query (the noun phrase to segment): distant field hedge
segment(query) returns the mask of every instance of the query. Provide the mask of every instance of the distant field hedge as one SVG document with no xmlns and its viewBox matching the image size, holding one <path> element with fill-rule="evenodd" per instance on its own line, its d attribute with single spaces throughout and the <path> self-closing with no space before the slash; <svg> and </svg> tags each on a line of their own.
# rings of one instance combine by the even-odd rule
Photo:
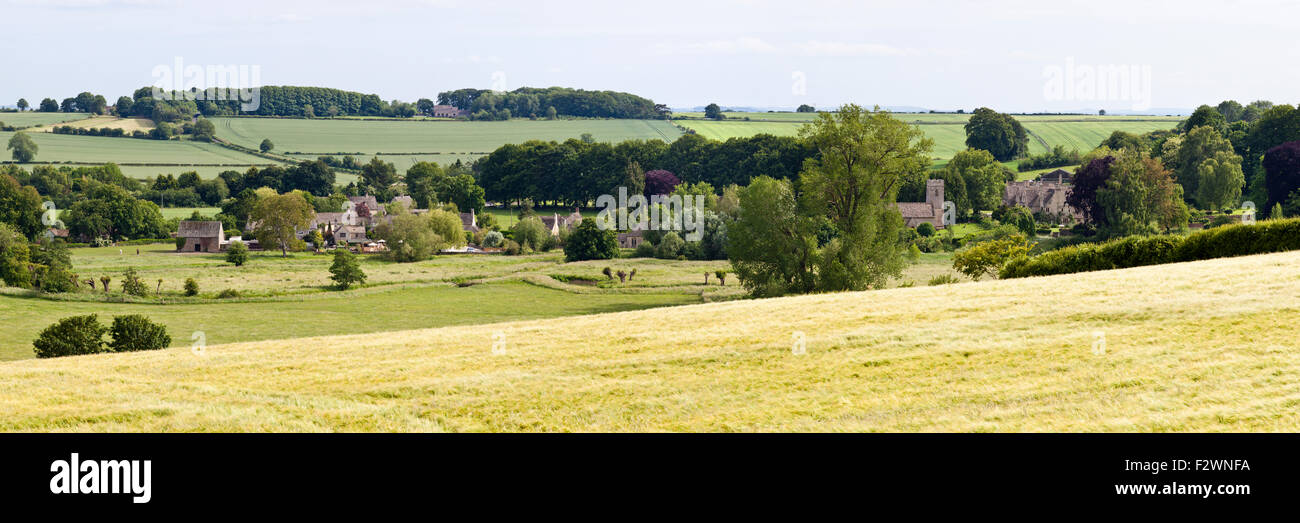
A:
<svg viewBox="0 0 1300 523">
<path fill-rule="evenodd" d="M 1141 237 L 1129 237 L 1104 243 L 1070 246 L 1031 257 L 1021 257 L 1008 261 L 998 274 L 1003 279 L 1105 270 L 1295 250 L 1300 250 L 1300 219 L 1270 220 L 1250 225 L 1232 225 L 1218 227 L 1184 236 L 1172 235 Z"/>
</svg>

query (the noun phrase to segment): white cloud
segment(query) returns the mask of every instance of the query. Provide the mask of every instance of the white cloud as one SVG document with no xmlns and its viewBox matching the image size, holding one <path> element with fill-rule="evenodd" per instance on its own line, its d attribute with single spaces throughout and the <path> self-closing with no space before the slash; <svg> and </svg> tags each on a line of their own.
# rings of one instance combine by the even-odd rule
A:
<svg viewBox="0 0 1300 523">
<path fill-rule="evenodd" d="M 810 56 L 850 57 L 855 56 L 908 56 L 922 54 L 919 50 L 895 47 L 890 45 L 877 43 L 860 43 L 817 41 L 804 42 L 793 46 L 799 53 Z"/>
<path fill-rule="evenodd" d="M 725 54 L 729 55 L 742 54 L 756 54 L 771 53 L 777 51 L 777 47 L 758 38 L 752 37 L 740 37 L 729 40 L 717 40 L 701 42 L 665 43 L 656 44 L 652 49 L 653 54 L 668 55 L 712 55 Z"/>
</svg>

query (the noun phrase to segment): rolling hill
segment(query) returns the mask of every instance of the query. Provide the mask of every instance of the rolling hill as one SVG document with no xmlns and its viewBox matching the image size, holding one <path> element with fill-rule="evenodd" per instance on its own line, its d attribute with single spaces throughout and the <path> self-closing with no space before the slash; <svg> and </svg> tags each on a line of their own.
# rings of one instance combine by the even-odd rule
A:
<svg viewBox="0 0 1300 523">
<path fill-rule="evenodd" d="M 1300 329 L 1300 252 L 1285 253 L 1052 277 L 705 304 L 554 319 L 219 346 L 0 364 L 0 429 L 28 431 L 1145 431 L 1296 431 L 1300 423 L 1300 354 L 1294 344 Z M 807 353 L 794 353 L 802 338 Z"/>
</svg>

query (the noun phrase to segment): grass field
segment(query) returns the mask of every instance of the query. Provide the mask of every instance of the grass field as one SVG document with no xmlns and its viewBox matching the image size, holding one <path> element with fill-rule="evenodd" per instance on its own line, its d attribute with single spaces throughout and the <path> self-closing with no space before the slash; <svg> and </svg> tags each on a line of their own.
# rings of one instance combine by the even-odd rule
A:
<svg viewBox="0 0 1300 523">
<path fill-rule="evenodd" d="M 1145 116 L 1016 115 L 1030 134 L 1029 149 L 1031 154 L 1040 154 L 1057 145 L 1085 152 L 1095 147 L 1113 131 L 1120 130 L 1137 134 L 1172 128 L 1182 117 Z M 674 122 L 708 138 L 722 140 L 764 133 L 782 136 L 795 136 L 800 127 L 814 117 L 808 113 L 726 113 L 731 117 L 750 117 L 751 121 L 735 120 L 714 121 L 708 120 L 678 120 Z M 949 158 L 966 148 L 964 125 L 970 115 L 896 113 L 895 117 L 908 122 L 918 124 L 927 137 L 935 141 L 932 157 L 941 160 Z"/>
<path fill-rule="evenodd" d="M 561 141 L 590 132 L 596 140 L 616 142 L 631 139 L 660 139 L 671 142 L 682 133 L 665 120 L 536 120 L 518 119 L 500 122 L 439 121 L 269 119 L 265 118 L 213 118 L 219 137 L 247 147 L 256 148 L 264 138 L 271 138 L 279 153 L 301 153 L 313 156 L 336 153 L 425 153 L 436 160 L 447 160 L 431 153 L 450 153 L 461 155 L 489 153 L 505 143 L 520 143 L 532 139 Z M 397 163 L 394 158 L 386 156 L 384 160 Z"/>
<path fill-rule="evenodd" d="M 203 332 L 208 344 L 346 333 L 363 333 L 585 314 L 700 302 L 699 296 L 669 293 L 611 294 L 584 295 L 579 299 L 567 292 L 519 282 L 500 282 L 461 288 L 446 284 L 310 295 L 293 299 L 173 305 L 88 302 L 65 302 L 0 295 L 0 314 L 9 326 L 0 341 L 0 361 L 33 357 L 31 343 L 41 329 L 65 316 L 94 313 L 110 323 L 112 315 L 141 314 L 167 326 L 175 346 L 190 346 L 193 332 Z"/>
<path fill-rule="evenodd" d="M 212 208 L 162 208 L 161 213 L 164 218 L 178 218 L 185 219 L 190 217 L 194 211 L 198 211 L 201 215 L 208 216 L 213 216 L 222 210 L 214 207 Z"/>
<path fill-rule="evenodd" d="M 167 164 L 226 164 L 239 166 L 264 165 L 272 162 L 263 158 L 246 154 L 206 142 L 103 137 L 30 133 L 39 148 L 36 163 L 49 162 Z M 0 132 L 0 141 L 7 142 L 13 133 Z"/>
<path fill-rule="evenodd" d="M 556 319 L 206 347 L 0 364 L 0 429 L 29 431 L 1195 431 L 1300 431 L 1300 356 L 1293 347 L 1300 330 L 1300 252 L 1286 253 L 1050 277 L 697 305 Z M 253 324 L 286 325 L 260 318 L 257 311 L 216 329 L 258 328 Z M 283 320 L 310 321 L 306 310 Z M 801 338 L 807 353 L 795 353 Z"/>
<path fill-rule="evenodd" d="M 89 118 L 89 114 L 85 113 L 41 112 L 25 111 L 27 112 L 0 112 L 0 121 L 9 126 L 20 127 L 25 128 L 50 124 L 69 122 Z"/>
</svg>

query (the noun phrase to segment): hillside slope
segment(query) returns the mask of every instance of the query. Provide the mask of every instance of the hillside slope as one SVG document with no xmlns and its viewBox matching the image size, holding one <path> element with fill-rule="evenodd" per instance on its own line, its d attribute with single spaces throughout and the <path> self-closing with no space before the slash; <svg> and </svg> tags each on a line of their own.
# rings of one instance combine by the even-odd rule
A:
<svg viewBox="0 0 1300 523">
<path fill-rule="evenodd" d="M 1300 431 L 1300 272 L 1300 252 L 1287 253 L 1053 277 L 710 304 L 527 322 L 214 346 L 199 354 L 186 350 L 0 363 L 0 429 L 102 431 L 564 431 Z M 806 355 L 791 353 L 798 330 L 806 337 Z M 493 355 L 493 341 L 503 341 L 504 354 Z"/>
</svg>

